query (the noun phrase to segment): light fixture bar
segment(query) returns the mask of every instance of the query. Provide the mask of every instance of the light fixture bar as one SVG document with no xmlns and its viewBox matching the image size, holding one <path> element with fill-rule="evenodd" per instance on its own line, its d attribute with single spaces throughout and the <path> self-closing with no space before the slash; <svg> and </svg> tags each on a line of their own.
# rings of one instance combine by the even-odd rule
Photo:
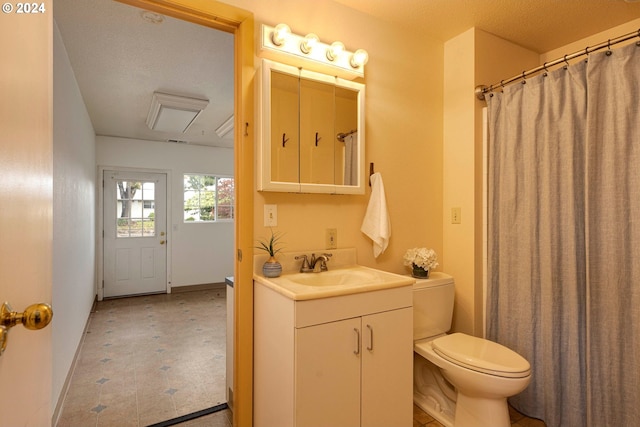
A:
<svg viewBox="0 0 640 427">
<path fill-rule="evenodd" d="M 337 41 L 331 44 L 327 44 L 320 41 L 314 33 L 303 36 L 288 32 L 282 32 L 277 28 L 289 27 L 281 23 L 276 27 L 262 24 L 262 31 L 260 56 L 291 65 L 347 79 L 364 78 L 364 65 L 368 56 L 364 50 L 360 49 L 354 53 L 345 49 L 343 44 Z M 336 46 L 344 50 L 336 49 Z"/>
<path fill-rule="evenodd" d="M 194 121 L 207 106 L 209 101 L 205 99 L 192 98 L 158 92 L 154 92 L 150 108 L 147 119 L 147 124 L 150 129 L 158 131 L 178 133 L 185 133 Z"/>
<path fill-rule="evenodd" d="M 216 134 L 221 138 L 222 138 L 229 133 L 234 129 L 234 116 L 233 114 L 215 130 Z"/>
</svg>

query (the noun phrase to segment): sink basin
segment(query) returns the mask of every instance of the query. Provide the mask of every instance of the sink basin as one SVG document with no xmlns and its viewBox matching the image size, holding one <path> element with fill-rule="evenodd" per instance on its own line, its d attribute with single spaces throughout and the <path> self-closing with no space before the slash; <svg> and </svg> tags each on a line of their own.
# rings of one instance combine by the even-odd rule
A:
<svg viewBox="0 0 640 427">
<path fill-rule="evenodd" d="M 358 265 L 317 273 L 302 273 L 284 274 L 277 278 L 266 278 L 262 276 L 254 276 L 255 280 L 294 300 L 304 300 L 330 297 L 411 285 L 415 282 L 413 278 Z"/>
<path fill-rule="evenodd" d="M 303 273 L 293 274 L 287 277 L 287 279 L 299 284 L 309 286 L 323 286 L 346 285 L 350 285 L 354 286 L 374 282 L 378 280 L 378 276 L 373 272 L 351 268 L 346 269 L 332 270 L 319 273 Z"/>
</svg>

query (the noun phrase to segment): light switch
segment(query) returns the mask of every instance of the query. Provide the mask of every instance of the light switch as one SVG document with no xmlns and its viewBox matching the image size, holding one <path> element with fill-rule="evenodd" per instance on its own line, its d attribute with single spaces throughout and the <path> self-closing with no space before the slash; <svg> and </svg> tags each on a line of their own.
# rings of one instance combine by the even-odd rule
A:
<svg viewBox="0 0 640 427">
<path fill-rule="evenodd" d="M 451 209 L 451 223 L 454 224 L 461 224 L 461 208 L 459 207 L 455 207 Z"/>
<path fill-rule="evenodd" d="M 328 249 L 336 249 L 337 247 L 337 229 L 333 228 L 328 228 L 330 229 L 326 229 L 326 241 L 325 248 Z"/>
<path fill-rule="evenodd" d="M 274 205 L 269 205 L 265 204 L 264 207 L 264 226 L 267 227 L 272 227 L 277 226 L 277 205 L 273 204 Z"/>
</svg>

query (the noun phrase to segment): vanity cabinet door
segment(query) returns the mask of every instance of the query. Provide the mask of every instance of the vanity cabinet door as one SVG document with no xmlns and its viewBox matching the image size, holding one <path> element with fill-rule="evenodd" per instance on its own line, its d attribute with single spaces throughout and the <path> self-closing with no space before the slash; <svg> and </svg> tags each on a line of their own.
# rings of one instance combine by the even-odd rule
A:
<svg viewBox="0 0 640 427">
<path fill-rule="evenodd" d="M 362 350 L 361 345 L 361 318 L 355 318 L 296 329 L 295 384 L 295 425 L 306 427 L 325 427 L 329 426 L 352 427 L 360 427 L 360 390 L 361 384 L 360 371 Z"/>
<path fill-rule="evenodd" d="M 413 316 L 412 307 L 362 316 L 362 427 L 411 426 L 413 422 Z"/>
</svg>

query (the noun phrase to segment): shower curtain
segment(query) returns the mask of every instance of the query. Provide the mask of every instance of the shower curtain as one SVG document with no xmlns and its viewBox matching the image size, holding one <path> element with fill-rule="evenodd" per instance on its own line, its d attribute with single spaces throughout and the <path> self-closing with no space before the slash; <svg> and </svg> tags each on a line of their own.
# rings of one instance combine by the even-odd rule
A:
<svg viewBox="0 0 640 427">
<path fill-rule="evenodd" d="M 512 348 L 530 361 L 533 373 L 529 388 L 509 400 L 520 412 L 544 420 L 547 426 L 640 426 L 640 245 L 640 47 L 632 44 L 618 49 L 591 54 L 588 60 L 549 72 L 510 86 L 488 98 L 489 156 L 487 337 Z"/>
<path fill-rule="evenodd" d="M 357 177 L 358 169 L 357 164 L 358 160 L 357 143 L 358 145 L 357 132 L 351 134 L 344 137 L 344 142 L 345 146 L 344 153 L 344 185 L 357 185 L 358 175 Z"/>
</svg>

